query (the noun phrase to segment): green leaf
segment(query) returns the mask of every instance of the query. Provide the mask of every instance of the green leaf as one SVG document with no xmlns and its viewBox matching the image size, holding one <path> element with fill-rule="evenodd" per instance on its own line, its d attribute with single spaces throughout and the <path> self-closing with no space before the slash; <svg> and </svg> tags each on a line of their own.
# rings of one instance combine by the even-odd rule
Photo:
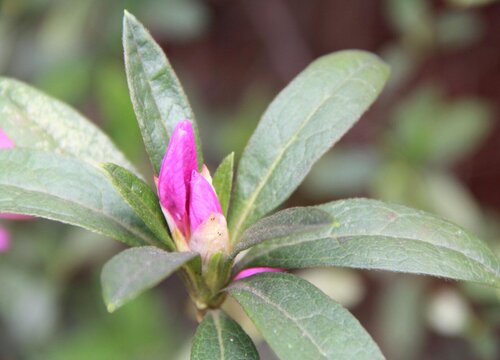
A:
<svg viewBox="0 0 500 360">
<path fill-rule="evenodd" d="M 232 256 L 234 256 L 240 252 L 269 239 L 281 238 L 289 236 L 295 236 L 306 235 L 324 230 L 330 230 L 335 223 L 333 216 L 329 212 L 313 207 L 297 207 L 284 210 L 268 217 L 262 219 L 250 227 L 243 233 L 241 241 L 236 244 Z"/>
<path fill-rule="evenodd" d="M 168 233 L 168 227 L 160 206 L 159 200 L 157 196 L 146 183 L 127 170 L 115 164 L 107 163 L 102 165 L 103 169 L 115 188 L 136 213 L 140 217 L 155 236 L 163 242 L 171 251 L 175 250 L 175 245 L 170 237 Z"/>
<path fill-rule="evenodd" d="M 0 212 L 14 213 L 32 215 L 83 227 L 121 241 L 132 246 L 151 244 L 164 245 L 159 242 L 142 221 L 116 191 L 101 169 L 81 160 L 74 158 L 38 150 L 18 148 L 0 151 Z"/>
<path fill-rule="evenodd" d="M 5 78 L 0 78 L 0 126 L 14 142 L 17 147 L 27 148 L 55 152 L 61 154 L 74 156 L 87 162 L 112 162 L 118 164 L 138 174 L 133 166 L 126 160 L 124 156 L 104 133 L 87 119 L 67 105 L 42 93 L 34 88 L 16 80 Z"/>
<path fill-rule="evenodd" d="M 224 159 L 216 170 L 214 174 L 213 181 L 213 185 L 220 202 L 224 215 L 227 216 L 227 212 L 232 189 L 232 185 L 234 168 L 234 151 Z"/>
<path fill-rule="evenodd" d="M 336 220 L 329 229 L 314 230 L 308 233 L 292 234 L 264 242 L 251 249 L 239 265 L 240 268 L 260 265 L 289 268 L 300 268 L 320 266 L 335 266 L 384 270 L 432 275 L 454 279 L 472 281 L 491 285 L 500 286 L 500 262 L 486 244 L 456 225 L 425 212 L 401 206 L 365 199 L 352 199 L 327 203 L 316 208 L 330 213 Z"/>
<path fill-rule="evenodd" d="M 145 246 L 128 249 L 123 251 L 107 262 L 103 268 L 101 275 L 101 281 L 103 292 L 103 297 L 109 313 L 114 311 L 129 301 L 134 299 L 143 292 L 155 286 L 174 272 L 180 267 L 188 261 L 199 255 L 198 254 L 189 252 L 176 252 L 170 253 L 152 246 Z"/>
<path fill-rule="evenodd" d="M 269 344 L 279 357 L 286 360 L 321 359 L 371 360 L 384 358 L 379 349 L 369 335 L 354 317 L 345 309 L 308 282 L 293 275 L 282 273 L 263 273 L 236 282 L 229 286 L 228 291 L 240 304 Z"/>
<path fill-rule="evenodd" d="M 258 360 L 259 356 L 254 344 L 250 338 L 239 325 L 221 310 L 215 310 L 207 313 L 207 314 L 197 329 L 194 339 L 191 354 L 191 360 L 222 360 L 226 359 L 231 360 Z"/>
<path fill-rule="evenodd" d="M 460 7 L 469 7 L 485 5 L 496 1 L 498 0 L 448 0 L 448 2 L 452 5 Z"/>
<path fill-rule="evenodd" d="M 176 124 L 181 121 L 188 119 L 192 122 L 197 140 L 197 152 L 199 165 L 203 163 L 199 138 L 194 115 L 183 89 L 176 75 L 162 50 L 141 23 L 132 15 L 125 11 L 123 21 L 123 43 L 127 78 L 132 102 L 147 151 L 153 166 L 154 172 L 158 175 L 170 136 Z"/>
<path fill-rule="evenodd" d="M 286 87 L 269 106 L 249 142 L 242 156 L 238 169 L 233 200 L 229 217 L 231 233 L 235 242 L 245 228 L 286 200 L 302 181 L 314 163 L 336 142 L 348 131 L 378 96 L 389 74 L 389 68 L 376 56 L 362 51 L 341 51 L 321 58 L 315 61 Z"/>
</svg>

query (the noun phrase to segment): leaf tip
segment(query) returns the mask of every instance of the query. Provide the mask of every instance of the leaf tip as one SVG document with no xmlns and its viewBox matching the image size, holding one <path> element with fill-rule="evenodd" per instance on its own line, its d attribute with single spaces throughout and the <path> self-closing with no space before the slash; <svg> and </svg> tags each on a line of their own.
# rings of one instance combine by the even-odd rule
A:
<svg viewBox="0 0 500 360">
<path fill-rule="evenodd" d="M 129 27 L 134 25 L 135 24 L 139 23 L 139 22 L 135 16 L 126 9 L 124 9 L 123 22 L 123 28 L 126 29 Z"/>
<path fill-rule="evenodd" d="M 106 307 L 108 312 L 110 313 L 114 313 L 112 312 L 116 311 L 117 307 L 115 304 L 111 303 L 108 303 Z"/>
<path fill-rule="evenodd" d="M 134 17 L 133 16 L 127 9 L 125 9 L 123 10 L 124 14 L 124 20 L 127 19 L 127 20 Z"/>
</svg>

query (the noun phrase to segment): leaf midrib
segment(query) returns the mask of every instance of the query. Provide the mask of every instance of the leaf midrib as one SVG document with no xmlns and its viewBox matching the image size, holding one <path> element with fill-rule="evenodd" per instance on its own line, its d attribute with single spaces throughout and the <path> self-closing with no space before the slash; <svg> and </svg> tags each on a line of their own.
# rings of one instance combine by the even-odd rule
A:
<svg viewBox="0 0 500 360">
<path fill-rule="evenodd" d="M 128 28 L 129 32 L 131 35 L 133 41 L 134 47 L 138 56 L 140 66 L 142 70 L 142 73 L 146 74 L 145 79 L 146 79 L 145 83 L 146 83 L 148 87 L 158 116 L 160 120 L 161 125 L 163 128 L 168 139 L 169 136 L 169 132 L 167 128 L 165 119 L 163 118 L 154 92 L 152 86 L 149 74 L 145 70 L 143 63 L 143 56 L 141 48 L 138 43 L 135 33 L 135 29 Z M 135 24 L 131 24 L 130 20 L 128 20 L 129 26 L 134 28 L 137 27 Z M 153 143 L 151 136 L 150 138 L 150 142 Z M 148 123 L 145 120 L 144 124 Z M 134 88 L 135 90 L 135 86 L 131 86 Z"/>
<path fill-rule="evenodd" d="M 337 92 L 347 84 L 353 77 L 371 66 L 375 62 L 372 60 L 366 62 L 350 74 L 332 91 L 332 95 L 325 97 L 317 107 L 307 116 L 305 120 L 296 132 L 292 136 L 286 145 L 282 149 L 277 156 L 275 160 L 271 165 L 268 172 L 261 180 L 250 198 L 246 203 L 247 204 L 240 213 L 236 224 L 233 228 L 233 233 L 234 239 L 238 239 L 239 234 L 241 230 L 240 230 L 243 224 L 258 196 L 273 173 L 275 169 L 279 164 L 290 146 L 294 143 L 299 136 L 300 132 L 308 125 L 314 116 L 324 105 L 324 104 L 337 96 Z"/>
<path fill-rule="evenodd" d="M 220 316 L 218 312 L 212 312 L 212 317 L 214 321 L 214 325 L 216 329 L 217 337 L 219 345 L 220 351 L 220 360 L 225 360 L 225 352 L 224 343 L 222 335 L 222 326 L 220 320 Z"/>
<path fill-rule="evenodd" d="M 324 358 L 327 358 L 327 355 L 324 350 L 320 347 L 320 345 L 316 343 L 311 335 L 308 330 L 301 326 L 297 319 L 290 315 L 287 311 L 272 300 L 264 294 L 260 292 L 255 288 L 252 287 L 247 284 L 241 284 L 241 283 L 234 286 L 235 289 L 237 289 L 248 292 L 252 295 L 254 295 L 275 308 L 281 313 L 288 319 L 294 323 L 299 330 L 306 336 L 318 351 Z"/>
</svg>

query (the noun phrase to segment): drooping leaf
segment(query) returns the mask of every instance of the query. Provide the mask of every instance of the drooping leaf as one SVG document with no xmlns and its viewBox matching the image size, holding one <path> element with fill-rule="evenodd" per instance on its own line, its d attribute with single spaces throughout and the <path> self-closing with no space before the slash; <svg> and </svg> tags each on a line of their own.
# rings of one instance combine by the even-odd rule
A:
<svg viewBox="0 0 500 360">
<path fill-rule="evenodd" d="M 16 80 L 5 78 L 0 78 L 0 126 L 14 142 L 17 147 L 28 148 L 74 156 L 82 160 L 94 163 L 99 162 L 112 162 L 138 173 L 111 141 L 102 131 L 76 111 L 67 105 L 39 91 L 34 88 Z"/>
<path fill-rule="evenodd" d="M 238 169 L 233 200 L 229 216 L 230 228 L 235 242 L 246 227 L 282 203 L 297 188 L 309 171 L 311 167 L 324 153 L 348 131 L 378 96 L 388 76 L 389 69 L 377 56 L 361 51 L 341 51 L 321 58 L 315 61 L 286 87 L 269 106 L 249 142 L 242 156 Z"/>
<path fill-rule="evenodd" d="M 176 124 L 181 121 L 188 119 L 192 122 L 197 139 L 197 149 L 198 163 L 203 164 L 201 148 L 196 125 L 194 115 L 183 89 L 177 77 L 160 46 L 154 40 L 142 24 L 132 15 L 125 11 L 123 21 L 123 43 L 127 78 L 132 102 L 147 151 L 153 166 L 154 171 L 157 175 L 170 138 Z"/>
<path fill-rule="evenodd" d="M 117 192 L 100 168 L 75 158 L 37 150 L 16 148 L 9 150 L 0 150 L 0 212 L 14 213 L 38 216 L 82 227 L 105 235 L 133 246 L 151 244 L 164 245 L 156 239 L 143 222 Z"/>
<path fill-rule="evenodd" d="M 281 238 L 289 236 L 295 236 L 306 235 L 322 231 L 329 231 L 334 224 L 334 218 L 329 212 L 313 207 L 298 207 L 287 209 L 260 220 L 245 231 L 242 236 L 241 241 L 236 244 L 233 253 L 233 257 L 240 252 L 269 239 Z"/>
<path fill-rule="evenodd" d="M 292 234 L 274 238 L 271 232 L 268 240 L 251 249 L 239 265 L 240 267 L 261 266 L 268 266 L 290 268 L 300 268 L 320 266 L 336 266 L 369 269 L 375 269 L 431 275 L 460 280 L 467 280 L 491 285 L 500 286 L 500 262 L 487 245 L 458 226 L 425 212 L 401 206 L 365 199 L 351 199 L 333 202 L 315 207 L 331 214 L 336 219 L 329 229 L 314 230 L 308 233 Z"/>
<path fill-rule="evenodd" d="M 124 168 L 112 163 L 107 163 L 102 165 L 106 174 L 110 179 L 115 188 L 136 213 L 144 222 L 155 236 L 163 242 L 171 251 L 175 249 L 175 245 L 169 235 L 166 221 L 160 206 L 158 197 L 146 183 Z"/>
<path fill-rule="evenodd" d="M 379 349 L 370 336 L 353 316 L 344 308 L 308 282 L 290 274 L 280 273 L 262 273 L 236 282 L 229 286 L 228 291 L 241 305 L 271 347 L 281 359 L 292 360 L 314 359 L 361 360 L 385 359 Z"/>
<path fill-rule="evenodd" d="M 220 202 L 224 215 L 227 216 L 227 212 L 232 189 L 233 174 L 234 168 L 234 151 L 224 159 L 216 170 L 213 177 L 213 185 Z"/>
<path fill-rule="evenodd" d="M 120 253 L 107 262 L 103 268 L 101 275 L 101 281 L 104 301 L 109 312 L 112 312 L 145 291 L 155 286 L 174 272 L 185 263 L 194 258 L 198 254 L 189 252 L 175 252 L 171 253 L 152 246 L 145 246 L 125 250 Z"/>
<path fill-rule="evenodd" d="M 215 310 L 207 313 L 207 314 L 197 329 L 193 343 L 191 354 L 191 360 L 258 360 L 259 356 L 254 344 L 250 338 L 238 324 L 221 310 Z"/>
</svg>

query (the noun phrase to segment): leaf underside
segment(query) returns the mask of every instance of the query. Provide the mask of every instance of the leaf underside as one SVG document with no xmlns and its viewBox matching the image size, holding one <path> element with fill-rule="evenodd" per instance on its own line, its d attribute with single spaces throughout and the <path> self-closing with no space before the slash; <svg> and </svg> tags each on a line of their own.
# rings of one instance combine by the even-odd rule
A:
<svg viewBox="0 0 500 360">
<path fill-rule="evenodd" d="M 112 312 L 137 296 L 156 285 L 174 272 L 185 263 L 199 254 L 186 252 L 167 252 L 152 246 L 145 246 L 128 249 L 123 251 L 107 262 L 103 268 L 101 275 L 101 281 L 103 292 L 103 297 L 108 310 Z"/>
</svg>

